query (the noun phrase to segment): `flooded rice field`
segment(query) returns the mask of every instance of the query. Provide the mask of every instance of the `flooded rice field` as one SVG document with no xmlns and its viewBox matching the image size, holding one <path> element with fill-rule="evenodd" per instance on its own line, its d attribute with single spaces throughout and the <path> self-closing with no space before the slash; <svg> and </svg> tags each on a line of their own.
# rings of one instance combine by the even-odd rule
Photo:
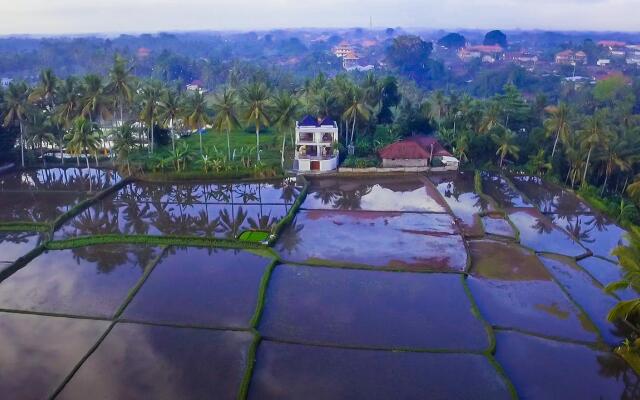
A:
<svg viewBox="0 0 640 400">
<path fill-rule="evenodd" d="M 624 328 L 607 322 L 606 313 L 618 300 L 639 297 L 629 288 L 607 295 L 602 287 L 621 278 L 622 271 L 610 251 L 623 241 L 624 231 L 592 210 L 572 193 L 534 177 L 481 174 L 481 194 L 472 174 L 415 175 L 314 178 L 281 181 L 224 183 L 152 183 L 121 179 L 115 172 L 58 168 L 0 175 L 0 237 L 0 392 L 8 398 L 33 399 L 242 398 L 259 399 L 386 399 L 391 398 L 478 399 L 537 398 L 640 399 L 640 378 L 611 350 L 626 335 Z M 237 240 L 246 231 L 267 231 L 278 235 L 272 247 Z M 38 232 L 22 232 L 16 222 L 33 222 L 45 226 Z M 209 237 L 211 244 L 189 241 Z M 85 199 L 92 200 L 65 214 Z M 280 233 L 278 222 L 287 221 Z"/>
</svg>

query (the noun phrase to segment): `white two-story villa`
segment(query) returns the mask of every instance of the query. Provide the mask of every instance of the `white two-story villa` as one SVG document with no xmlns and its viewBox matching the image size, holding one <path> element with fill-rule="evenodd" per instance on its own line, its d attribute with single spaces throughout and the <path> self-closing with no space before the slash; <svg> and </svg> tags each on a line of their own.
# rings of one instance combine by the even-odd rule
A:
<svg viewBox="0 0 640 400">
<path fill-rule="evenodd" d="M 338 151 L 336 145 L 338 141 L 338 128 L 336 122 L 328 118 L 319 120 L 311 116 L 307 116 L 296 123 L 296 151 L 294 159 L 294 169 L 301 172 L 314 171 L 323 172 L 336 170 L 338 165 Z"/>
</svg>

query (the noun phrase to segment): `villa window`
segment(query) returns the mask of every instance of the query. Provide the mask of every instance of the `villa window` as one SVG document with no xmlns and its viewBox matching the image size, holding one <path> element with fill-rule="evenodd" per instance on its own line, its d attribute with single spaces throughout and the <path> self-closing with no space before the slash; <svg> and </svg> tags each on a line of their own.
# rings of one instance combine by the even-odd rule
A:
<svg viewBox="0 0 640 400">
<path fill-rule="evenodd" d="M 313 132 L 300 132 L 299 136 L 299 140 L 302 142 L 312 142 L 314 141 L 314 137 Z"/>
<path fill-rule="evenodd" d="M 331 133 L 327 132 L 322 134 L 322 142 L 326 142 L 325 143 L 329 142 L 329 143 L 333 141 L 333 136 Z"/>
</svg>

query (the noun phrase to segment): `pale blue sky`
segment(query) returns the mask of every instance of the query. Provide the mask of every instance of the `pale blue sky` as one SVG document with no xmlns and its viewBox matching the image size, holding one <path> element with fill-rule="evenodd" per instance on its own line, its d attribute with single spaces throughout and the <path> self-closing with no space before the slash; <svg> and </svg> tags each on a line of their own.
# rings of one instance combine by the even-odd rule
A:
<svg viewBox="0 0 640 400">
<path fill-rule="evenodd" d="M 368 26 L 371 15 L 375 27 L 475 28 L 581 30 L 607 30 L 640 31 L 638 16 L 640 0 L 313 0 L 309 1 L 291 0 L 98 0 L 95 4 L 90 0 L 2 0 L 0 34 L 32 34 L 146 32 L 177 30 L 257 30 L 275 28 L 308 27 L 341 27 Z"/>
</svg>

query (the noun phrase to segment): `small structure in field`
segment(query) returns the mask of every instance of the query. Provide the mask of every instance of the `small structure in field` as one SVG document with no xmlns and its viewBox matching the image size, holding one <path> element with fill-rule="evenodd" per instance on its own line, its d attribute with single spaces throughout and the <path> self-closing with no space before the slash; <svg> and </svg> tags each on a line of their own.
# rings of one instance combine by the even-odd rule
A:
<svg viewBox="0 0 640 400">
<path fill-rule="evenodd" d="M 459 166 L 459 161 L 448 152 L 434 137 L 420 135 L 411 137 L 387 146 L 379 151 L 379 155 L 382 160 L 383 168 L 414 167 L 427 167 L 438 166 L 448 170 L 457 170 Z"/>
<path fill-rule="evenodd" d="M 295 132 L 296 136 L 294 164 L 294 169 L 300 172 L 306 172 L 311 171 L 324 172 L 336 170 L 338 165 L 338 150 L 335 148 L 338 141 L 338 128 L 336 122 L 328 118 L 320 120 L 311 116 L 306 116 L 302 120 L 297 122 Z"/>
</svg>

